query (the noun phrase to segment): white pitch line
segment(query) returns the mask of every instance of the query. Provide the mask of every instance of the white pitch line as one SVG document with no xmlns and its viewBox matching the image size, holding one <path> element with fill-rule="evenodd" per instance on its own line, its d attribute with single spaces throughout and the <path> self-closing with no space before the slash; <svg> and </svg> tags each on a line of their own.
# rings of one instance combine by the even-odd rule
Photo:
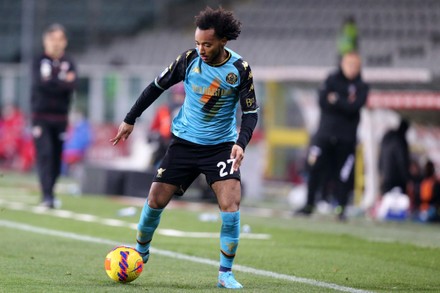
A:
<svg viewBox="0 0 440 293">
<path fill-rule="evenodd" d="M 0 199 L 0 206 L 4 206 L 10 209 L 24 211 L 29 211 L 38 214 L 43 214 L 62 218 L 78 220 L 79 221 L 96 223 L 114 227 L 127 227 L 134 230 L 137 230 L 137 224 L 133 223 L 129 223 L 118 219 L 102 218 L 89 214 L 81 214 L 66 210 L 56 209 L 51 210 L 44 207 L 36 206 L 32 206 L 19 202 L 11 202 Z M 219 238 L 219 233 L 205 232 L 190 232 L 173 229 L 164 229 L 158 228 L 155 233 L 165 236 L 188 238 Z M 241 233 L 240 237 L 248 239 L 265 240 L 270 239 L 272 235 L 257 233 Z"/>
<path fill-rule="evenodd" d="M 159 234 L 166 236 L 179 237 L 200 238 L 219 238 L 219 232 L 188 232 L 172 229 L 157 229 L 159 230 Z M 270 239 L 270 235 L 266 234 L 256 234 L 244 233 L 240 233 L 240 238 L 257 239 L 264 239 L 262 240 Z"/>
<path fill-rule="evenodd" d="M 122 244 L 112 240 L 62 231 L 49 229 L 11 221 L 5 220 L 0 220 L 0 226 L 13 229 L 16 229 L 28 232 L 32 232 L 38 234 L 47 235 L 75 240 L 92 243 L 105 244 L 114 246 L 121 245 L 125 245 L 130 246 L 130 244 Z M 275 272 L 257 269 L 250 267 L 239 265 L 234 265 L 234 270 L 246 273 L 282 280 L 306 284 L 313 286 L 336 290 L 341 292 L 358 293 L 368 293 L 371 291 L 367 291 L 325 282 L 315 280 L 277 273 Z M 197 263 L 205 264 L 218 267 L 220 262 L 204 258 L 187 255 L 170 251 L 151 248 L 151 252 L 160 255 L 182 260 L 185 260 Z"/>
</svg>

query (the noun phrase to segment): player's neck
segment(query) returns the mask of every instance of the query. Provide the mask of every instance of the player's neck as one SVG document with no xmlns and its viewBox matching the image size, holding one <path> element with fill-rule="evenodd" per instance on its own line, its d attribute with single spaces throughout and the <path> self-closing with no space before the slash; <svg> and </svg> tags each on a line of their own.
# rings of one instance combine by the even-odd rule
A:
<svg viewBox="0 0 440 293">
<path fill-rule="evenodd" d="M 229 52 L 225 49 L 223 47 L 221 59 L 219 63 L 221 63 L 225 61 L 229 56 Z"/>
<path fill-rule="evenodd" d="M 223 48 L 221 53 L 219 54 L 218 58 L 216 58 L 215 62 L 212 62 L 211 65 L 216 66 L 220 65 L 226 61 L 229 58 L 230 54 L 227 50 Z"/>
</svg>

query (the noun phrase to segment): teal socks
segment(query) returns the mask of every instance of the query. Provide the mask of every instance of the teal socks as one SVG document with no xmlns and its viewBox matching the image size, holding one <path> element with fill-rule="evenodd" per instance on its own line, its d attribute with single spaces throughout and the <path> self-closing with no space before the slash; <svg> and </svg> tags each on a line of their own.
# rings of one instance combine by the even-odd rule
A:
<svg viewBox="0 0 440 293">
<path fill-rule="evenodd" d="M 159 224 L 161 215 L 164 209 L 156 209 L 150 208 L 147 201 L 146 201 L 143 208 L 138 225 L 137 237 L 136 238 L 137 241 L 136 250 L 142 253 L 146 253 L 149 250 L 151 241 L 154 233 Z"/>
<path fill-rule="evenodd" d="M 238 248 L 240 229 L 240 210 L 235 212 L 220 212 L 222 223 L 220 235 L 220 271 L 222 272 L 231 270 L 237 248 Z"/>
</svg>

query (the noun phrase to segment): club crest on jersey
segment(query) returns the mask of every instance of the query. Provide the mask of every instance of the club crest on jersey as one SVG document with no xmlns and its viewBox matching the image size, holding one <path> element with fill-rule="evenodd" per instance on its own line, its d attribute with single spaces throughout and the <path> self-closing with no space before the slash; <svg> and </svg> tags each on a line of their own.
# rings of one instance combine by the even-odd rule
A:
<svg viewBox="0 0 440 293">
<path fill-rule="evenodd" d="M 232 85 L 236 83 L 238 79 L 237 75 L 231 72 L 232 73 L 229 73 L 226 77 L 226 82 Z"/>
</svg>

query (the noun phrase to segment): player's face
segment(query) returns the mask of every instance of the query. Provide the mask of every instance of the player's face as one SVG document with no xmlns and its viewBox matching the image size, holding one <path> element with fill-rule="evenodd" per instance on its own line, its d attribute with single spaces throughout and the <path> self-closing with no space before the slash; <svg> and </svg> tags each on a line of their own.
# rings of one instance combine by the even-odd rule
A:
<svg viewBox="0 0 440 293">
<path fill-rule="evenodd" d="M 352 80 L 359 74 L 361 67 L 361 61 L 359 55 L 354 53 L 351 53 L 344 55 L 341 62 L 341 67 L 344 75 L 347 79 Z"/>
<path fill-rule="evenodd" d="M 64 51 L 67 45 L 67 40 L 65 35 L 63 31 L 59 30 L 55 30 L 55 31 L 45 34 L 43 39 L 43 43 L 45 51 L 50 57 L 57 58 L 61 57 L 64 53 Z"/>
<path fill-rule="evenodd" d="M 225 56 L 224 46 L 225 46 L 227 41 L 225 38 L 221 39 L 216 36 L 214 29 L 202 30 L 197 28 L 195 32 L 195 41 L 196 47 L 202 60 L 206 63 L 213 64 L 217 64 L 222 62 Z"/>
</svg>

